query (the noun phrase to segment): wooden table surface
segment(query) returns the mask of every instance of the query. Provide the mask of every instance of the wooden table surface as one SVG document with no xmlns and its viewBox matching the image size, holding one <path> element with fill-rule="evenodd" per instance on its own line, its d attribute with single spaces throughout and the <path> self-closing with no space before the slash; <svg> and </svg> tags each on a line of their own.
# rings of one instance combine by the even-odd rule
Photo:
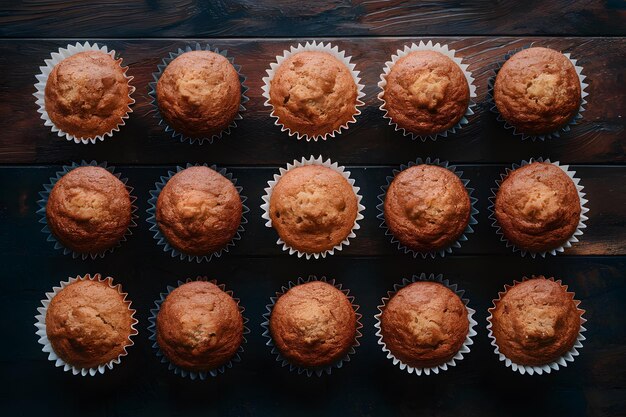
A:
<svg viewBox="0 0 626 417">
<path fill-rule="evenodd" d="M 428 1 L 243 1 L 43 1 L 4 3 L 0 9 L 0 178 L 0 327 L 4 336 L 0 349 L 0 416 L 253 416 L 335 415 L 354 416 L 626 416 L 626 134 L 625 130 L 626 4 L 620 1 Z M 287 255 L 275 244 L 276 233 L 262 224 L 260 205 L 264 186 L 278 168 L 298 157 L 321 154 L 349 167 L 362 193 L 366 209 L 361 231 L 345 250 L 324 260 L 308 261 Z M 76 377 L 52 366 L 36 341 L 34 315 L 44 293 L 69 276 L 97 272 L 114 277 L 128 292 L 139 317 L 139 334 L 121 365 L 95 378 Z M 241 363 L 218 377 L 201 382 L 180 378 L 159 363 L 147 340 L 148 310 L 166 286 L 200 274 L 222 281 L 242 299 L 251 330 Z M 396 283 L 419 272 L 440 273 L 466 290 L 479 324 L 472 352 L 455 367 L 439 375 L 416 377 L 394 367 L 377 346 L 373 317 L 381 297 Z M 60 139 L 42 124 L 32 94 L 39 65 L 61 46 L 87 40 L 108 45 L 120 54 L 134 79 L 136 104 L 127 123 L 116 136 L 96 145 L 77 145 Z M 261 96 L 261 79 L 273 58 L 291 45 L 311 39 L 333 42 L 352 56 L 365 86 L 365 107 L 356 124 L 336 138 L 315 143 L 292 139 L 275 127 Z M 189 162 L 206 162 L 230 169 L 243 187 L 250 210 L 243 238 L 230 253 L 209 263 L 190 263 L 171 258 L 156 245 L 146 221 L 148 191 L 167 170 Z M 352 290 L 363 314 L 364 336 L 353 360 L 329 376 L 307 378 L 280 367 L 265 345 L 260 325 L 266 302 L 282 284 L 312 274 L 331 276 Z M 430 156 L 448 160 L 461 167 L 478 197 L 478 226 L 461 249 L 444 258 L 416 260 L 393 247 L 376 220 L 377 196 L 391 170 L 408 161 Z M 533 259 L 514 254 L 499 241 L 487 217 L 489 191 L 504 168 L 525 159 L 542 156 L 573 166 L 587 193 L 590 220 L 581 241 L 562 255 Z M 505 367 L 494 354 L 485 329 L 488 306 L 504 285 L 531 273 L 555 276 L 568 284 L 587 311 L 587 339 L 577 361 L 558 372 L 542 376 L 522 376 Z M 428 39 L 449 44 L 469 64 L 477 85 L 476 113 L 461 133 L 433 142 L 411 141 L 388 126 L 377 106 L 377 83 L 385 60 L 404 44 Z M 230 136 L 202 146 L 176 142 L 157 125 L 146 87 L 158 63 L 171 51 L 197 41 L 227 49 L 246 74 L 249 100 L 244 118 Z M 36 215 L 38 193 L 63 164 L 83 160 L 107 161 L 118 168 L 135 189 L 140 218 L 132 238 L 104 259 L 82 261 L 64 255 L 46 242 Z M 587 74 L 589 96 L 583 121 L 560 139 L 532 142 L 514 137 L 497 122 L 486 101 L 487 83 L 505 52 L 530 44 L 543 45 L 572 53 Z"/>
</svg>

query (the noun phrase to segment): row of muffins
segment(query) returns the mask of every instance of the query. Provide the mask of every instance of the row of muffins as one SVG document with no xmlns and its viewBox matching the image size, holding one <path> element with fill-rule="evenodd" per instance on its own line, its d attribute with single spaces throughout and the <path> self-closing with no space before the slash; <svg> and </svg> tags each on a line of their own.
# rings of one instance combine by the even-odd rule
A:
<svg viewBox="0 0 626 417">
<path fill-rule="evenodd" d="M 74 374 L 95 375 L 120 362 L 137 334 L 135 312 L 120 285 L 114 285 L 113 280 L 96 274 L 72 278 L 46 294 L 36 318 L 37 335 L 50 359 Z M 477 324 L 463 292 L 440 276 L 422 274 L 395 286 L 382 300 L 375 326 L 383 352 L 400 368 L 419 375 L 437 373 L 452 366 L 470 351 Z M 223 372 L 241 359 L 247 329 L 242 306 L 224 286 L 200 277 L 166 289 L 151 312 L 149 331 L 157 354 L 175 373 L 202 379 Z M 579 303 L 560 281 L 542 276 L 534 276 L 505 287 L 489 310 L 488 324 L 489 336 L 501 361 L 523 374 L 548 373 L 572 361 L 582 346 L 585 319 Z M 332 280 L 309 278 L 290 283 L 270 299 L 262 326 L 272 352 L 282 364 L 301 373 L 322 375 L 342 366 L 359 345 L 361 325 L 357 306 L 347 290 Z"/>
<path fill-rule="evenodd" d="M 281 168 L 268 183 L 261 208 L 267 226 L 275 229 L 279 238 L 277 243 L 292 254 L 318 258 L 333 254 L 355 236 L 364 210 L 358 188 L 344 167 L 330 161 L 311 157 Z M 230 173 L 213 167 L 190 165 L 162 177 L 150 193 L 148 221 L 156 239 L 172 256 L 199 261 L 219 256 L 238 240 L 246 222 L 246 199 Z M 476 221 L 477 210 L 469 183 L 456 168 L 440 161 L 428 159 L 404 166 L 393 172 L 379 197 L 380 224 L 400 249 L 415 256 L 445 255 L 466 239 Z M 529 162 L 504 173 L 492 201 L 492 218 L 502 239 L 524 254 L 555 254 L 577 241 L 585 226 L 587 209 L 582 187 L 573 172 L 555 162 L 539 160 Z M 113 249 L 130 234 L 136 215 L 132 190 L 113 168 L 91 162 L 65 167 L 42 192 L 39 211 L 45 232 L 58 248 L 83 258 L 101 256 Z"/>
<path fill-rule="evenodd" d="M 35 94 L 42 118 L 52 131 L 77 143 L 94 143 L 116 132 L 131 112 L 133 87 L 127 70 L 107 47 L 80 43 L 59 49 L 41 68 Z M 333 137 L 356 119 L 364 95 L 358 72 L 343 51 L 329 44 L 313 42 L 292 47 L 271 64 L 263 81 L 263 96 L 281 130 L 308 140 Z M 472 76 L 465 64 L 445 45 L 419 42 L 397 51 L 386 64 L 379 84 L 381 108 L 395 129 L 415 138 L 434 138 L 452 133 L 468 122 L 476 95 Z M 193 142 L 211 141 L 234 128 L 247 100 L 244 75 L 225 52 L 196 44 L 195 48 L 180 49 L 165 59 L 154 75 L 155 82 L 149 86 L 159 121 L 174 137 Z M 518 133 L 531 138 L 556 136 L 582 116 L 586 85 L 581 70 L 570 56 L 545 47 L 531 47 L 511 55 L 497 72 L 490 94 L 501 118 Z"/>
</svg>

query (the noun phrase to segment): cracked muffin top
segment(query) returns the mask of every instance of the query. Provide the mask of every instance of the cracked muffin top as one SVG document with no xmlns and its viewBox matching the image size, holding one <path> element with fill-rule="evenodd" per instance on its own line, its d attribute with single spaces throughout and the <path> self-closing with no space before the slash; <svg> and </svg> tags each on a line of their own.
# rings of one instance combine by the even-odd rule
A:
<svg viewBox="0 0 626 417">
<path fill-rule="evenodd" d="M 382 339 L 388 349 L 397 359 L 410 366 L 418 368 L 433 367 L 446 363 L 460 350 L 469 332 L 468 312 L 462 300 L 451 290 L 438 282 L 424 281 L 419 281 L 410 284 L 399 290 L 386 304 L 382 312 L 380 320 Z"/>
<path fill-rule="evenodd" d="M 291 363 L 299 366 L 312 368 L 331 365 L 345 357 L 355 343 L 356 335 L 356 314 L 353 307 L 348 298 L 343 292 L 332 285 L 321 281 L 314 281 L 295 286 L 279 297 L 272 310 L 269 322 L 269 329 L 275 345 L 283 356 Z"/>
<path fill-rule="evenodd" d="M 155 215 L 158 226 L 170 245 L 185 254 L 202 256 L 216 252 L 228 245 L 235 236 L 241 222 L 243 206 L 240 196 L 236 188 L 230 180 L 214 170 L 205 166 L 193 166 L 179 172 L 170 178 L 159 195 L 157 202 Z"/>
<path fill-rule="evenodd" d="M 270 197 L 269 208 L 272 225 L 280 237 L 289 246 L 304 253 L 319 253 L 333 248 L 347 238 L 354 226 L 358 210 L 357 198 L 352 187 L 342 175 L 330 168 L 318 165 L 308 165 L 291 169 L 283 175 L 275 186 Z"/>
<path fill-rule="evenodd" d="M 500 352 L 516 364 L 534 366 L 544 365 L 553 362 L 570 350 L 574 345 L 580 332 L 582 311 L 578 309 L 572 294 L 559 284 L 541 275 L 514 285 L 506 291 L 490 310 L 491 314 L 492 331 Z"/>
<path fill-rule="evenodd" d="M 209 371 L 227 363 L 236 353 L 243 341 L 244 323 L 237 302 L 227 293 L 211 282 L 201 281 L 192 281 L 184 284 L 173 290 L 162 303 L 156 320 L 157 332 L 157 342 L 164 355 L 175 365 L 188 370 L 197 371 Z"/>
<path fill-rule="evenodd" d="M 307 51 L 294 54 L 282 62 L 275 72 L 270 84 L 270 102 L 274 109 L 274 113 L 282 124 L 290 130 L 313 137 L 333 132 L 351 120 L 356 113 L 357 95 L 357 87 L 349 69 L 340 61 L 332 55 L 325 52 Z"/>
<path fill-rule="evenodd" d="M 124 301 L 124 296 L 105 282 L 95 280 L 85 279 L 71 283 L 57 293 L 51 301 L 48 307 L 45 320 L 47 336 L 55 353 L 67 363 L 79 368 L 91 368 L 103 365 L 117 358 L 124 353 L 124 349 L 131 344 L 129 337 L 137 333 L 132 328 L 133 321 L 129 303 Z"/>
<path fill-rule="evenodd" d="M 540 162 L 534 162 L 510 172 L 501 184 L 496 194 L 494 210 L 497 221 L 505 238 L 518 247 L 534 252 L 540 252 L 554 249 L 564 244 L 575 232 L 580 221 L 581 209 L 579 196 L 575 185 L 571 178 L 560 168 L 550 163 Z"/>
<path fill-rule="evenodd" d="M 93 138 L 106 133 L 117 127 L 122 122 L 122 118 L 129 111 L 132 100 L 129 96 L 131 89 L 128 80 L 125 76 L 125 70 L 120 67 L 121 58 L 116 61 L 109 55 L 100 51 L 81 52 L 64 59 L 55 66 L 49 75 L 45 89 L 45 108 L 51 120 L 57 128 L 78 138 Z"/>
<path fill-rule="evenodd" d="M 177 131 L 194 138 L 209 137 L 218 134 L 229 126 L 238 114 L 241 100 L 241 85 L 237 71 L 228 59 L 217 53 L 205 50 L 185 52 L 169 63 L 158 80 L 156 90 L 158 106 L 162 115 L 169 125 Z"/>
<path fill-rule="evenodd" d="M 46 206 L 46 214 L 47 224 L 53 234 L 59 241 L 64 246 L 78 253 L 100 253 L 116 245 L 124 236 L 131 222 L 132 208 L 129 192 L 123 183 L 114 175 L 102 167 L 94 166 L 84 166 L 73 169 L 58 180 L 51 191 Z"/>
<path fill-rule="evenodd" d="M 414 51 L 399 59 L 392 67 L 386 78 L 387 82 L 383 93 L 384 107 L 392 121 L 400 127 L 417 135 L 430 135 L 443 132 L 455 126 L 461 119 L 465 113 L 469 104 L 470 96 L 469 84 L 462 70 L 452 59 L 437 51 Z"/>
<path fill-rule="evenodd" d="M 543 134 L 552 132 L 567 124 L 578 112 L 581 101 L 581 88 L 579 78 L 571 61 L 561 53 L 551 49 L 540 47 L 534 47 L 520 51 L 507 60 L 497 74 L 494 86 L 494 100 L 499 112 L 506 121 L 524 133 L 533 134 Z"/>
<path fill-rule="evenodd" d="M 469 195 L 462 182 L 454 173 L 445 168 L 433 165 L 421 164 L 406 169 L 397 174 L 390 185 L 385 196 L 384 207 L 385 222 L 395 238 L 409 248 L 419 252 L 429 252 L 444 249 L 454 243 L 464 231 L 469 223 L 471 207 Z"/>
</svg>

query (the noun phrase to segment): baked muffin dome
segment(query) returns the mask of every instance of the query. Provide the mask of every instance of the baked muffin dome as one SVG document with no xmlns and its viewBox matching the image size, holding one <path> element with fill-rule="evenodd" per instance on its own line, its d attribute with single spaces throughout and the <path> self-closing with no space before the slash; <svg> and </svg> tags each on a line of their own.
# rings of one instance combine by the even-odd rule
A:
<svg viewBox="0 0 626 417">
<path fill-rule="evenodd" d="M 401 288 L 386 304 L 380 318 L 380 325 L 382 340 L 391 353 L 398 359 L 404 363 L 415 368 L 434 367 L 445 363 L 454 357 L 461 348 L 469 332 L 468 312 L 462 300 L 451 290 L 440 283 L 427 281 L 418 281 Z"/>
<path fill-rule="evenodd" d="M 569 293 L 559 284 L 541 275 L 515 285 L 507 290 L 495 303 L 495 307 L 490 309 L 491 315 L 492 332 L 500 352 L 515 363 L 520 365 L 539 366 L 553 362 L 570 350 L 576 342 L 581 326 L 581 313 L 573 299 L 573 295 Z"/>
<path fill-rule="evenodd" d="M 331 249 L 346 239 L 351 232 L 357 217 L 358 209 L 357 198 L 352 187 L 342 175 L 330 168 L 318 165 L 306 165 L 289 170 L 281 177 L 275 186 L 270 197 L 269 208 L 272 225 L 276 230 L 281 239 L 289 246 L 305 253 L 319 253 Z"/>
<path fill-rule="evenodd" d="M 356 113 L 357 97 L 357 87 L 349 69 L 340 61 L 329 53 L 316 51 L 307 51 L 297 53 L 284 60 L 277 69 L 270 84 L 269 100 L 273 108 L 274 115 L 278 117 L 279 123 L 293 131 L 313 137 L 333 132 L 350 121 Z"/>
<path fill-rule="evenodd" d="M 69 364 L 79 368 L 91 368 L 106 364 L 125 353 L 125 348 L 131 344 L 129 337 L 137 333 L 132 327 L 134 321 L 132 317 L 133 311 L 129 309 L 129 303 L 125 302 L 123 295 L 103 281 L 84 279 L 69 284 L 58 292 L 52 299 L 48 307 L 45 319 L 47 337 L 56 355 Z"/>
<path fill-rule="evenodd" d="M 311 368 L 327 366 L 337 362 L 347 355 L 351 347 L 355 344 L 357 323 L 355 311 L 347 296 L 341 291 L 330 284 L 319 281 L 312 281 L 291 288 L 277 300 L 270 315 L 269 326 L 270 333 L 275 345 L 283 357 L 291 363 L 299 366 Z"/>
<path fill-rule="evenodd" d="M 129 193 L 122 181 L 105 169 L 98 166 L 82 166 L 71 170 L 57 181 L 50 193 L 46 205 L 46 218 L 47 224 L 52 233 L 62 245 L 78 253 L 100 253 L 114 246 L 122 239 L 131 223 L 132 207 Z"/>
<path fill-rule="evenodd" d="M 201 281 L 187 282 L 173 290 L 162 303 L 156 321 L 156 333 L 158 346 L 167 358 L 176 366 L 190 371 L 210 371 L 228 362 L 236 353 L 243 341 L 244 324 L 243 319 L 236 301 L 228 294 L 211 282 Z"/>
<path fill-rule="evenodd" d="M 434 165 L 421 164 L 407 168 L 396 175 L 389 187 L 386 194 L 384 204 L 384 215 L 387 226 L 394 236 L 405 246 L 419 252 L 428 252 L 441 250 L 453 244 L 465 230 L 470 221 L 471 205 L 469 195 L 462 182 L 454 173 L 445 168 Z"/>
<path fill-rule="evenodd" d="M 156 219 L 159 229 L 174 248 L 186 254 L 203 256 L 218 251 L 228 245 L 236 234 L 241 222 L 242 214 L 242 203 L 239 193 L 231 181 L 214 170 L 205 166 L 194 166 L 180 171 L 169 179 L 159 195 L 156 206 Z"/>
<path fill-rule="evenodd" d="M 219 133 L 230 125 L 238 114 L 241 100 L 241 85 L 237 71 L 227 58 L 215 52 L 200 50 L 183 53 L 172 61 L 164 70 L 157 83 L 156 90 L 158 107 L 162 115 L 169 125 L 177 131 L 194 138 L 203 137 L 210 137 Z"/>
<path fill-rule="evenodd" d="M 540 47 L 534 47 L 520 51 L 507 60 L 497 74 L 494 86 L 494 98 L 498 111 L 507 122 L 524 133 L 533 134 L 542 134 L 552 132 L 567 124 L 578 112 L 581 101 L 581 89 L 579 77 L 571 61 L 561 53 L 551 49 Z"/>
<path fill-rule="evenodd" d="M 55 66 L 49 75 L 45 89 L 45 109 L 54 125 L 62 131 L 80 138 L 92 138 L 109 132 L 120 124 L 123 118 L 130 110 L 129 106 L 133 102 L 129 95 L 131 91 L 128 80 L 125 76 L 125 70 L 120 67 L 120 60 L 116 61 L 109 55 L 100 51 L 81 52 L 64 59 Z"/>
<path fill-rule="evenodd" d="M 384 108 L 387 112 L 387 116 L 400 127 L 417 135 L 430 135 L 443 132 L 455 126 L 461 119 L 466 112 L 470 98 L 470 91 L 468 82 L 462 70 L 452 59 L 437 51 L 414 51 L 399 59 L 394 65 L 386 77 L 387 83 L 383 91 Z"/>
<path fill-rule="evenodd" d="M 510 172 L 501 184 L 496 194 L 494 210 L 496 219 L 505 238 L 518 247 L 533 252 L 542 252 L 556 248 L 564 244 L 575 232 L 580 221 L 581 209 L 579 196 L 575 185 L 569 176 L 558 167 L 550 163 L 542 162 L 534 162 Z"/>
</svg>

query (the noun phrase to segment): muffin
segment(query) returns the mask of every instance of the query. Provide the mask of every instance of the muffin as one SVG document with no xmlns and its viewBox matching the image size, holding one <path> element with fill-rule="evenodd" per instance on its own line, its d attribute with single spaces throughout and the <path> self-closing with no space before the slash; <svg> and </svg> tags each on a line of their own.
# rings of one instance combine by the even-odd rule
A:
<svg viewBox="0 0 626 417">
<path fill-rule="evenodd" d="M 274 344 L 280 353 L 289 363 L 306 368 L 317 368 L 332 365 L 345 357 L 356 342 L 357 330 L 357 323 L 356 314 L 352 305 L 347 296 L 343 292 L 332 285 L 321 281 L 313 281 L 293 287 L 279 297 L 272 309 L 269 321 L 269 328 Z"/>
<path fill-rule="evenodd" d="M 85 279 L 80 279 L 67 285 L 53 297 L 48 306 L 45 319 L 47 337 L 56 355 L 68 364 L 78 368 L 92 368 L 104 365 L 126 353 L 126 348 L 131 345 L 130 336 L 136 334 L 133 317 L 134 311 L 130 309 L 130 303 L 124 300 L 124 295 L 104 281 Z"/>
<path fill-rule="evenodd" d="M 273 108 L 273 114 L 278 118 L 278 122 L 290 130 L 309 137 L 321 136 L 338 130 L 352 120 L 357 111 L 357 86 L 348 67 L 342 62 L 327 52 L 315 51 L 298 52 L 284 60 L 276 70 L 269 89 L 269 101 Z"/>
<path fill-rule="evenodd" d="M 470 90 L 468 82 L 461 68 L 452 59 L 437 51 L 414 51 L 399 59 L 392 67 L 387 76 L 382 98 L 385 103 L 383 109 L 387 111 L 387 116 L 401 128 L 416 135 L 425 136 L 441 133 L 457 125 L 466 112 L 470 102 Z"/>
<path fill-rule="evenodd" d="M 211 282 L 195 281 L 183 284 L 171 292 L 161 304 L 156 321 L 156 338 L 159 348 L 172 364 L 189 371 L 209 371 L 225 364 L 236 354 L 243 341 L 244 326 L 242 316 L 237 302 L 228 294 Z"/>
<path fill-rule="evenodd" d="M 395 238 L 399 240 L 401 244 L 415 251 L 423 253 L 437 251 L 447 248 L 457 241 L 470 222 L 471 204 L 468 192 L 460 179 L 448 169 L 434 165 L 420 164 L 408 168 L 398 173 L 391 183 L 386 193 L 384 204 L 384 216 L 387 226 Z"/>
<path fill-rule="evenodd" d="M 97 254 L 113 247 L 124 237 L 131 223 L 132 209 L 130 196 L 127 188 L 117 177 L 102 167 L 96 166 L 82 166 L 74 169 L 64 175 L 56 182 L 49 195 L 46 205 L 46 222 L 51 232 L 63 246 L 81 254 Z"/>
<path fill-rule="evenodd" d="M 242 203 L 239 193 L 231 181 L 211 168 L 204 166 L 194 166 L 180 171 L 169 179 L 158 196 L 155 215 L 159 229 L 171 246 L 185 254 L 202 256 L 216 252 L 227 246 L 234 238 L 241 223 L 242 215 Z"/>
<path fill-rule="evenodd" d="M 463 302 L 453 291 L 438 282 L 424 281 L 417 281 L 402 288 L 386 303 L 380 317 L 380 325 L 382 340 L 391 354 L 405 364 L 415 368 L 435 367 L 443 364 L 452 359 L 461 348 L 469 333 L 469 324 L 468 311 Z"/>
<path fill-rule="evenodd" d="M 269 203 L 269 209 L 271 221 L 279 236 L 289 246 L 304 253 L 319 253 L 332 249 L 343 242 L 350 234 L 356 221 L 358 209 L 357 197 L 352 187 L 342 175 L 333 169 L 319 165 L 306 165 L 288 170 L 279 180 L 272 191 Z"/>
<path fill-rule="evenodd" d="M 494 99 L 498 111 L 507 122 L 522 132 L 533 135 L 539 135 L 553 132 L 564 126 L 577 115 L 581 102 L 581 87 L 579 78 L 575 68 L 571 61 L 561 53 L 548 48 L 534 47 L 520 51 L 507 60 L 498 73 L 494 85 Z"/>
<path fill-rule="evenodd" d="M 581 213 L 581 206 L 579 196 L 575 185 L 571 178 L 559 167 L 547 162 L 534 162 L 510 172 L 500 185 L 495 198 L 494 214 L 501 231 L 506 239 L 519 248 L 533 252 L 543 252 L 557 248 L 565 244 L 575 232 L 579 224 Z"/>
<path fill-rule="evenodd" d="M 130 110 L 130 105 L 134 101 L 129 97 L 132 91 L 125 73 L 126 69 L 120 66 L 121 59 L 116 60 L 106 53 L 99 51 L 88 51 L 78 53 L 62 60 L 52 70 L 48 77 L 45 88 L 45 109 L 50 119 L 57 128 L 80 139 L 92 138 L 103 135 L 111 131 L 121 124 L 123 119 Z"/>
<path fill-rule="evenodd" d="M 178 132 L 193 138 L 211 137 L 218 134 L 229 126 L 238 114 L 241 100 L 241 85 L 237 71 L 228 59 L 217 53 L 204 50 L 198 50 L 183 53 L 169 63 L 161 75 L 156 86 L 157 101 L 160 112 L 167 123 Z"/>
<path fill-rule="evenodd" d="M 580 332 L 582 311 L 578 309 L 572 293 L 568 293 L 565 288 L 556 282 L 543 276 L 538 276 L 516 284 L 494 301 L 494 307 L 489 310 L 491 314 L 492 333 L 500 353 L 519 365 L 539 366 L 552 363 L 572 349 Z"/>
</svg>

